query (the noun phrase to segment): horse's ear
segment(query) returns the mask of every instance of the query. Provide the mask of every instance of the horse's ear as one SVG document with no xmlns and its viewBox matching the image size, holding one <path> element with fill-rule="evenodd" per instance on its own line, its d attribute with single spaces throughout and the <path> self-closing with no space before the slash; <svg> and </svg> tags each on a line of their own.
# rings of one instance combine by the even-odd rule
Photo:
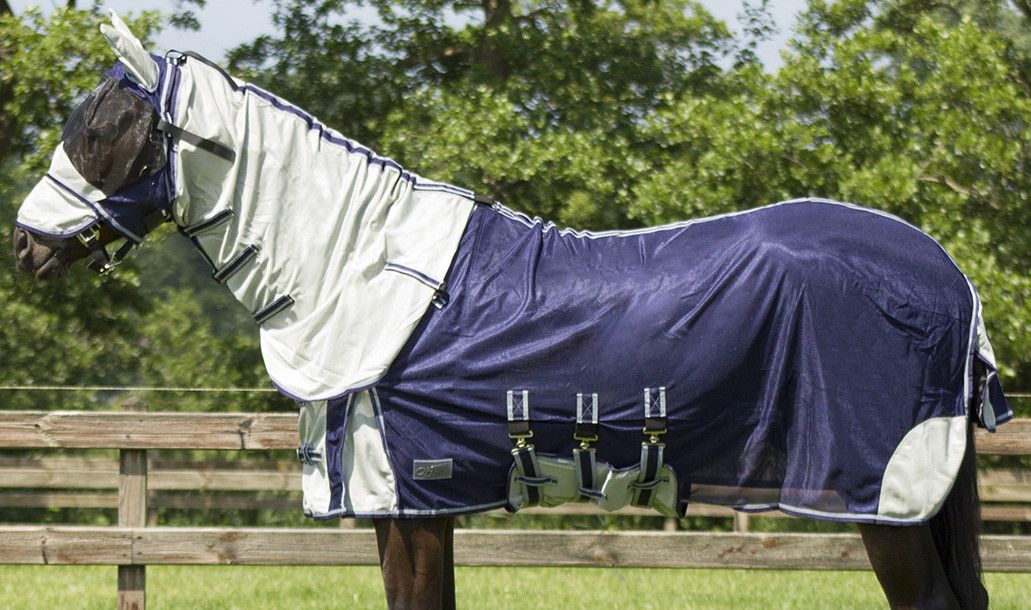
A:
<svg viewBox="0 0 1031 610">
<path fill-rule="evenodd" d="M 103 24 L 99 27 L 119 60 L 124 64 L 132 78 L 149 91 L 155 90 L 158 85 L 159 77 L 159 70 L 157 64 L 144 48 L 140 40 L 136 38 L 117 14 L 110 10 L 111 25 Z"/>
</svg>

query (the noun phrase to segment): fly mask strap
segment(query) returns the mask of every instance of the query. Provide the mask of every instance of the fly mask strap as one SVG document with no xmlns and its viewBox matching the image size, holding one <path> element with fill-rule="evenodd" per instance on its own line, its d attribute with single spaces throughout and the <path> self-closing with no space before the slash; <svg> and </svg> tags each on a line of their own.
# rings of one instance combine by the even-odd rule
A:
<svg viewBox="0 0 1031 610">
<path fill-rule="evenodd" d="M 235 161 L 236 153 L 230 148 L 209 138 L 205 138 L 174 125 L 162 118 L 158 121 L 157 129 L 168 134 L 171 138 L 184 141 L 192 145 L 197 148 L 215 155 L 231 163 Z"/>
</svg>

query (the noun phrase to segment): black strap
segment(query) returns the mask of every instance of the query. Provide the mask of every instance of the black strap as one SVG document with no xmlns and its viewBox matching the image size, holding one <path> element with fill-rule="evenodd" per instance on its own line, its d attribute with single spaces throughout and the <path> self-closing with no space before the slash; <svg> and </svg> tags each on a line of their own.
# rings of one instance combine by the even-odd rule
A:
<svg viewBox="0 0 1031 610">
<path fill-rule="evenodd" d="M 597 393 L 577 393 L 576 398 L 576 422 L 573 437 L 580 445 L 573 450 L 574 465 L 578 493 L 585 499 L 604 500 L 606 495 L 596 488 L 595 474 L 596 460 L 596 444 L 599 438 L 600 429 L 598 409 L 599 405 Z"/>
<path fill-rule="evenodd" d="M 540 494 L 539 487 L 553 481 L 548 477 L 542 477 L 538 468 L 534 446 L 529 440 L 533 437 L 529 421 L 529 390 L 509 390 L 507 394 L 508 434 L 513 443 L 512 454 L 517 472 L 516 481 L 522 483 L 525 490 L 526 500 L 526 505 L 537 505 L 540 501 Z"/>
<path fill-rule="evenodd" d="M 160 208 L 156 208 L 144 216 L 142 220 L 145 228 L 145 233 L 148 234 L 162 224 L 170 220 L 169 216 Z"/>
<path fill-rule="evenodd" d="M 485 206 L 492 207 L 497 201 L 490 197 L 489 196 L 476 194 L 474 197 L 474 203 Z"/>
<path fill-rule="evenodd" d="M 512 453 L 516 462 L 517 469 L 520 475 L 516 478 L 525 485 L 527 500 L 527 505 L 535 505 L 540 503 L 540 493 L 538 487 L 550 481 L 549 478 L 541 477 L 537 467 L 535 452 L 532 445 L 528 444 L 520 448 L 513 449 Z"/>
<path fill-rule="evenodd" d="M 235 161 L 236 153 L 230 148 L 213 140 L 196 135 L 170 123 L 162 118 L 158 120 L 157 129 L 166 132 L 174 138 L 184 141 L 199 149 L 204 150 L 221 158 L 231 163 Z"/>
<path fill-rule="evenodd" d="M 182 234 L 189 238 L 193 237 L 200 233 L 220 225 L 228 221 L 234 214 L 233 210 L 227 208 L 207 219 L 181 229 Z"/>
<path fill-rule="evenodd" d="M 101 244 L 99 238 L 85 242 L 91 259 L 87 266 L 87 268 L 95 272 L 103 274 L 107 273 L 114 267 L 111 264 L 111 259 L 107 252 L 105 247 Z"/>
<path fill-rule="evenodd" d="M 255 257 L 258 251 L 257 247 L 253 245 L 248 245 L 239 252 L 225 265 L 213 273 L 213 279 L 222 284 L 242 269 L 245 264 Z"/>
<path fill-rule="evenodd" d="M 294 304 L 294 299 L 287 294 L 275 300 L 271 303 L 255 312 L 252 316 L 256 322 L 260 325 Z"/>
<path fill-rule="evenodd" d="M 318 464 L 322 457 L 322 455 L 312 444 L 308 443 L 298 447 L 296 451 L 298 458 L 302 463 L 311 465 Z"/>
<path fill-rule="evenodd" d="M 517 420 L 513 421 L 509 421 L 507 428 L 508 435 L 512 438 L 523 436 L 524 437 L 530 437 L 532 434 L 529 425 L 529 421 L 525 420 Z"/>
<path fill-rule="evenodd" d="M 659 477 L 663 460 L 664 445 L 660 443 L 652 444 L 647 442 L 642 444 L 641 465 L 641 471 L 637 482 L 633 483 L 633 487 L 639 489 L 634 504 L 640 507 L 650 507 L 654 490 L 661 481 Z"/>
</svg>

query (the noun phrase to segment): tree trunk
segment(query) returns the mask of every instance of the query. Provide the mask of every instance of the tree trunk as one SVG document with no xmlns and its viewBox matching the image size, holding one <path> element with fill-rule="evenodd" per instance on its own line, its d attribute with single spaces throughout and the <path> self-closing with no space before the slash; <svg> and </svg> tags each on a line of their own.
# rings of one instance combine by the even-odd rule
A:
<svg viewBox="0 0 1031 610">
<path fill-rule="evenodd" d="M 501 81 L 507 77 L 508 71 L 508 65 L 503 53 L 492 38 L 492 34 L 498 32 L 503 24 L 512 22 L 512 12 L 511 0 L 481 0 L 481 4 L 484 14 L 484 27 L 479 50 L 479 58 L 482 69 L 489 77 Z"/>
</svg>

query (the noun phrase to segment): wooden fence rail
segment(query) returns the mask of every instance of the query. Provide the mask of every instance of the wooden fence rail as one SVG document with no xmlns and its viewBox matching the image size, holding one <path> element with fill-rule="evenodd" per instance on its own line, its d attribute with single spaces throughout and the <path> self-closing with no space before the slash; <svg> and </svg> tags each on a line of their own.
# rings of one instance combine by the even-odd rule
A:
<svg viewBox="0 0 1031 610">
<path fill-rule="evenodd" d="M 456 564 L 471 566 L 595 566 L 699 568 L 744 568 L 864 570 L 870 567 L 859 536 L 851 534 L 769 534 L 751 533 L 551 531 L 545 530 L 458 530 L 455 534 Z M 235 565 L 378 565 L 376 540 L 372 530 L 235 528 L 7 526 L 0 529 L 0 563 L 25 564 L 96 564 L 140 566 L 154 564 Z M 982 543 L 987 571 L 1028 572 L 1027 558 L 1031 552 L 1031 536 L 987 536 Z"/>
<path fill-rule="evenodd" d="M 152 413 L 65 411 L 6 411 L 0 417 L 0 448 L 105 448 L 128 449 L 201 449 L 244 450 L 294 449 L 297 445 L 296 415 L 283 413 L 249 414 L 209 413 Z M 978 429 L 976 441 L 979 453 L 991 455 L 1031 455 L 1031 419 L 1016 419 L 1002 426 L 993 434 Z"/>
<path fill-rule="evenodd" d="M 190 509 L 237 509 L 297 510 L 300 505 L 300 481 L 301 469 L 296 460 L 196 462 L 150 458 L 148 469 L 148 505 L 152 511 L 163 508 Z M 0 507 L 42 507 L 117 508 L 118 496 L 113 492 L 102 493 L 95 490 L 116 490 L 119 482 L 119 459 L 78 456 L 26 457 L 0 456 L 0 486 L 6 490 L 21 489 L 26 491 L 0 491 Z M 990 521 L 1031 521 L 1031 472 L 1021 469 L 998 468 L 979 472 L 979 479 L 983 518 Z M 608 514 L 592 504 L 573 503 L 550 509 L 527 509 L 532 513 L 575 515 Z M 731 518 L 738 514 L 730 508 L 695 503 L 689 507 L 689 516 Z M 655 511 L 627 506 L 616 514 L 654 517 Z M 792 518 L 777 511 L 761 514 L 771 518 Z M 191 494 L 186 491 L 200 491 L 217 493 Z M 88 494 L 77 490 L 92 490 Z"/>
<path fill-rule="evenodd" d="M 297 445 L 296 415 L 288 414 L 221 414 L 43 411 L 0 411 L 0 448 L 21 449 L 38 448 L 119 449 L 118 469 L 96 458 L 32 458 L 40 468 L 24 467 L 24 458 L 7 457 L 0 460 L 0 474 L 5 487 L 91 489 L 117 488 L 118 527 L 38 526 L 0 526 L 0 564 L 106 564 L 119 566 L 119 608 L 145 608 L 145 566 L 151 564 L 334 565 L 377 564 L 375 537 L 369 530 L 145 527 L 148 501 L 153 494 L 169 490 L 199 489 L 211 491 L 297 490 L 297 469 L 150 469 L 146 449 L 289 450 Z M 770 534 L 748 533 L 531 531 L 518 530 L 462 530 L 456 533 L 456 562 L 462 565 L 519 566 L 748 567 L 795 569 L 869 569 L 869 565 L 859 537 L 851 534 Z M 1031 536 L 987 536 L 982 541 L 986 570 L 1031 572 Z M 978 452 L 990 455 L 1031 455 L 1031 420 L 1015 420 L 992 436 L 978 431 Z M 1030 482 L 1023 471 L 999 470 L 981 480 L 986 496 L 1025 502 Z M 45 492 L 53 502 L 79 496 L 107 504 L 108 495 Z M 28 503 L 32 492 L 6 492 L 1 498 Z M 58 465 L 69 466 L 77 459 L 78 467 L 61 473 Z M 727 509 L 708 507 L 723 515 Z"/>
</svg>

